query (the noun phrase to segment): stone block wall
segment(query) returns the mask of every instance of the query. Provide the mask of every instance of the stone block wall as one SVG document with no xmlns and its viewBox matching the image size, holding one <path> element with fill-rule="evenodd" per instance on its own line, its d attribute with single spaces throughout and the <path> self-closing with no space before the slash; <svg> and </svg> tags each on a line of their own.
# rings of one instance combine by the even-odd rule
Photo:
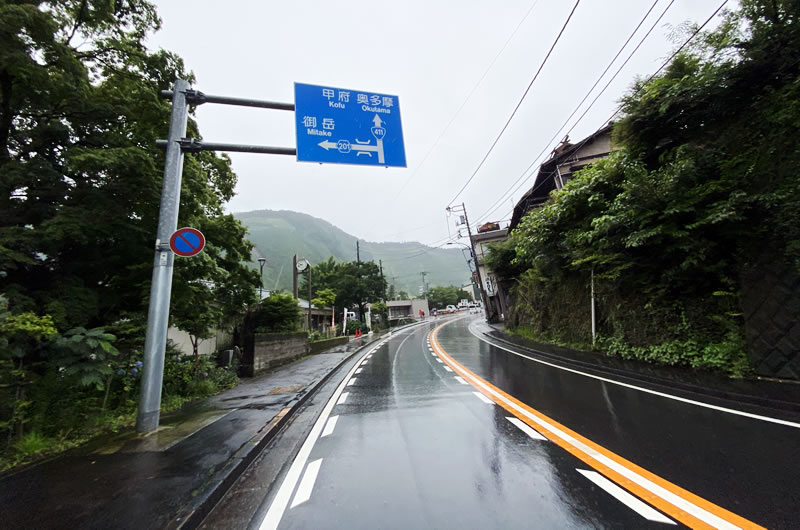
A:
<svg viewBox="0 0 800 530">
<path fill-rule="evenodd" d="M 308 355 L 309 349 L 306 332 L 289 332 L 287 333 L 258 333 L 254 335 L 252 341 L 245 341 L 245 348 L 240 370 L 241 376 L 252 377 L 275 367 Z"/>
</svg>

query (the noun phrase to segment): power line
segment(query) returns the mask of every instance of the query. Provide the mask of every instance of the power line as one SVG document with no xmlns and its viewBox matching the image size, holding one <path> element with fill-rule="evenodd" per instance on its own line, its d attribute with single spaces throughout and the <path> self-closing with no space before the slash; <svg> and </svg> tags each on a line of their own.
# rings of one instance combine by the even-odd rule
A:
<svg viewBox="0 0 800 530">
<path fill-rule="evenodd" d="M 534 0 L 531 6 L 506 41 L 482 75 L 472 88 L 466 98 L 461 104 L 446 126 L 426 153 L 422 160 L 403 184 L 397 194 L 398 197 L 415 176 L 444 136 L 474 93 L 486 77 L 500 56 L 506 48 L 524 22 L 528 17 L 539 0 Z"/>
<path fill-rule="evenodd" d="M 694 31 L 672 55 L 662 63 L 660 67 L 641 84 L 634 95 L 634 97 L 659 73 L 687 46 L 719 12 L 723 7 L 727 4 L 728 0 L 724 0 L 710 16 Z M 602 122 L 601 126 L 593 133 L 577 144 L 578 149 L 590 138 L 609 123 L 623 109 L 620 105 L 611 116 Z M 570 131 L 577 125 L 586 114 L 593 104 L 597 101 L 596 97 L 590 105 L 573 125 Z M 530 191 L 535 191 L 540 186 L 544 184 L 549 176 L 553 175 L 556 171 L 552 171 L 545 177 L 541 183 L 537 183 Z M 656 22 L 656 25 L 666 11 L 673 4 L 671 2 Z M 653 27 L 648 32 L 642 40 L 646 39 Z M 521 185 L 512 192 L 513 194 Z M 531 168 L 531 164 L 525 172 Z M 496 208 L 488 213 L 492 213 Z M 624 67 L 624 62 L 623 64 L 620 68 Z M 638 44 L 637 47 L 634 52 L 638 49 Z M 603 91 L 608 86 L 607 84 Z M 513 208 L 511 212 L 513 215 Z"/>
<path fill-rule="evenodd" d="M 525 177 L 527 173 L 546 152 L 551 144 L 560 134 L 590 95 L 630 42 L 660 0 L 656 0 L 647 11 L 621 47 L 576 107 L 553 136 L 545 145 L 541 152 L 535 157 L 531 163 L 501 196 L 498 200 L 489 207 L 489 209 L 478 217 L 481 221 L 486 219 L 487 216 L 494 212 L 505 199 L 509 192 L 513 195 L 521 186 L 511 190 L 515 186 Z M 617 70 L 614 75 L 597 96 L 587 109 L 591 108 L 601 94 L 607 89 L 611 82 L 620 72 L 642 44 L 673 4 L 675 0 L 672 0 L 663 11 L 624 62 Z M 579 119 L 576 124 L 581 120 Z"/>
<path fill-rule="evenodd" d="M 509 117 L 505 124 L 487 152 L 477 167 L 462 187 L 448 204 L 448 206 L 452 204 L 470 183 L 477 174 L 491 153 L 510 124 L 515 115 L 546 63 L 555 47 L 559 41 L 581 0 L 577 0 L 570 13 L 545 57 L 528 86 Z"/>
</svg>

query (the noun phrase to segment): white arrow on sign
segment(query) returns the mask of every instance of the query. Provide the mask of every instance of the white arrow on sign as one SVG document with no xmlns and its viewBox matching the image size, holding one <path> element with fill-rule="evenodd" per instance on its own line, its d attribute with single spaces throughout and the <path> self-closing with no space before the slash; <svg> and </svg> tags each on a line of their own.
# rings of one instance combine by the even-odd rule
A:
<svg viewBox="0 0 800 530">
<path fill-rule="evenodd" d="M 382 165 L 385 161 L 382 138 L 385 134 L 385 129 L 381 128 L 383 122 L 377 113 L 373 119 L 374 127 L 372 132 L 376 139 L 376 145 L 368 145 L 357 143 L 351 143 L 345 140 L 340 142 L 346 142 L 346 148 L 340 148 L 339 142 L 333 142 L 328 140 L 321 141 L 318 145 L 326 150 L 332 149 L 336 149 L 343 153 L 347 153 L 351 151 L 374 152 L 378 153 L 378 160 Z M 379 129 L 379 132 L 376 133 L 375 129 Z"/>
</svg>

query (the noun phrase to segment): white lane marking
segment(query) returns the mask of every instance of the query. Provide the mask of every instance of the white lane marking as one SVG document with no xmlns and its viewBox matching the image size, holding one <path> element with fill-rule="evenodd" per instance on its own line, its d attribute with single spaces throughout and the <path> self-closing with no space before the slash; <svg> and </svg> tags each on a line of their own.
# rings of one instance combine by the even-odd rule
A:
<svg viewBox="0 0 800 530">
<path fill-rule="evenodd" d="M 358 378 L 354 377 L 349 380 L 351 381 L 348 381 L 347 386 L 351 386 L 355 384 Z"/>
<path fill-rule="evenodd" d="M 428 349 L 431 351 L 433 351 L 433 348 L 429 346 Z"/>
<path fill-rule="evenodd" d="M 361 364 L 361 366 L 363 366 L 369 363 L 367 362 L 369 361 L 368 358 L 367 360 L 364 360 Z"/>
<path fill-rule="evenodd" d="M 738 529 L 738 527 L 662 487 L 602 454 L 553 425 L 549 422 L 542 419 L 498 393 L 481 380 L 465 372 L 463 374 L 481 388 L 485 389 L 489 393 L 515 410 L 529 418 L 568 443 L 616 472 L 669 503 L 711 526 L 720 529 Z M 475 392 L 476 395 L 481 393 Z"/>
<path fill-rule="evenodd" d="M 327 436 L 333 433 L 339 416 L 335 415 L 329 418 L 321 435 L 321 437 Z"/>
<path fill-rule="evenodd" d="M 317 476 L 323 459 L 317 459 L 309 463 L 301 480 L 298 488 L 291 505 L 290 509 L 309 500 Z"/>
<path fill-rule="evenodd" d="M 363 370 L 363 368 L 358 368 L 355 373 L 356 375 L 360 374 Z"/>
<path fill-rule="evenodd" d="M 577 469 L 577 471 L 618 500 L 636 512 L 641 516 L 648 520 L 668 524 L 675 525 L 675 522 L 643 502 L 597 472 L 587 470 Z"/>
<path fill-rule="evenodd" d="M 435 360 L 438 362 L 443 364 L 443 361 L 439 358 L 437 356 Z"/>
<path fill-rule="evenodd" d="M 459 376 L 455 376 L 455 379 L 460 383 L 464 385 L 468 385 L 469 383 Z"/>
<path fill-rule="evenodd" d="M 275 496 L 264 518 L 259 526 L 259 530 L 273 530 L 277 529 L 295 486 L 319 436 L 335 405 L 344 403 L 349 393 L 343 391 L 349 379 L 354 373 L 358 364 L 357 362 L 351 369 L 336 389 L 322 411 L 294 459 Z"/>
<path fill-rule="evenodd" d="M 533 429 L 528 425 L 518 418 L 514 417 L 506 417 L 506 419 L 516 426 L 532 439 L 547 441 L 548 439 Z"/>
<path fill-rule="evenodd" d="M 444 368 L 445 370 L 449 372 L 453 372 L 453 371 L 450 367 L 445 365 Z"/>
<path fill-rule="evenodd" d="M 470 326 L 469 330 L 478 339 L 492 346 L 524 358 L 549 366 L 591 378 L 666 398 L 702 407 L 759 420 L 783 425 L 796 428 L 800 428 L 800 423 L 760 415 L 710 404 L 657 391 L 621 382 L 611 379 L 583 372 L 555 364 L 523 354 L 501 346 L 482 337 L 476 334 Z"/>
<path fill-rule="evenodd" d="M 496 403 L 494 401 L 490 399 L 480 392 L 473 392 L 473 394 L 485 403 L 493 405 Z"/>
</svg>

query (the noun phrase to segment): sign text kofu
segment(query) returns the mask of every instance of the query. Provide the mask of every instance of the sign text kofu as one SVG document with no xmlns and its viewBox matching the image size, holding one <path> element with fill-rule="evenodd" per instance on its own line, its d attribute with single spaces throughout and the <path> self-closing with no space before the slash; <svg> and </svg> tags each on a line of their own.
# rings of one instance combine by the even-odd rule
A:
<svg viewBox="0 0 800 530">
<path fill-rule="evenodd" d="M 369 92 L 295 83 L 295 111 L 298 161 L 406 167 L 406 163 L 398 96 Z"/>
</svg>

